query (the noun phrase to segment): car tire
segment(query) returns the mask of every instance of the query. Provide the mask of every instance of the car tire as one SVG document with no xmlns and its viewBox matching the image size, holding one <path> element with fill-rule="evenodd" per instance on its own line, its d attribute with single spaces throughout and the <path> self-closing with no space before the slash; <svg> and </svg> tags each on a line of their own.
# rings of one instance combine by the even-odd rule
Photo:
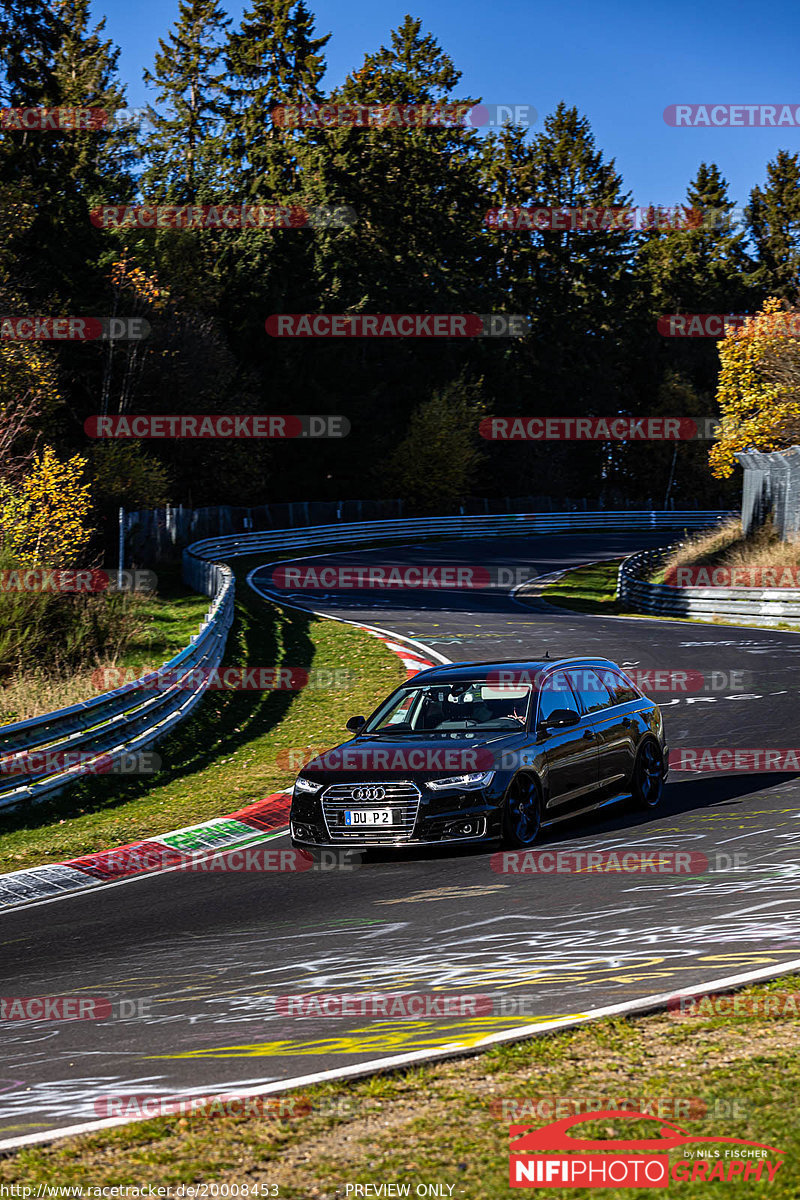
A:
<svg viewBox="0 0 800 1200">
<path fill-rule="evenodd" d="M 502 827 L 502 838 L 504 846 L 512 848 L 525 848 L 534 844 L 540 834 L 542 808 L 540 787 L 536 778 L 530 775 L 519 774 L 513 779 L 507 792 L 503 808 Z"/>
<path fill-rule="evenodd" d="M 640 811 L 648 811 L 657 807 L 663 798 L 665 784 L 664 777 L 664 759 L 662 750 L 654 738 L 646 737 L 640 744 L 637 751 L 632 772 L 630 789 L 633 808 Z"/>
</svg>

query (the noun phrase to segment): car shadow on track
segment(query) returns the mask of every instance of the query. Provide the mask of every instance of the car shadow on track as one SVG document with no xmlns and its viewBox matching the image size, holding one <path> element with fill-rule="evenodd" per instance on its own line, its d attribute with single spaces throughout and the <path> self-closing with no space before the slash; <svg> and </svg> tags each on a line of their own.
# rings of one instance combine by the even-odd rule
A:
<svg viewBox="0 0 800 1200">
<path fill-rule="evenodd" d="M 633 811 L 624 801 L 589 815 L 566 820 L 544 831 L 533 848 L 537 849 L 588 836 L 606 836 L 628 830 L 639 830 L 669 817 L 720 807 L 728 809 L 742 805 L 748 797 L 800 777 L 800 773 L 762 772 L 736 775 L 732 773 L 712 777 L 704 776 L 676 780 L 667 785 L 662 803 L 657 809 L 650 811 Z M 500 843 L 486 843 L 443 848 L 434 843 L 429 846 L 363 851 L 362 863 L 369 864 L 472 858 L 501 850 Z"/>
</svg>

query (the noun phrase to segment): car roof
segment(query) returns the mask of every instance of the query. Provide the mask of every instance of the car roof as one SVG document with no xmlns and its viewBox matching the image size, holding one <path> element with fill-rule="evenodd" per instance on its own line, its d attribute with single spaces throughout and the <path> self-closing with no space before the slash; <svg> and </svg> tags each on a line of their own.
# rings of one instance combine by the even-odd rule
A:
<svg viewBox="0 0 800 1200">
<path fill-rule="evenodd" d="M 568 657 L 570 658 L 521 660 L 513 659 L 484 660 L 477 662 L 443 664 L 420 672 L 414 677 L 414 681 L 421 680 L 433 682 L 452 682 L 475 679 L 476 673 L 483 674 L 488 668 L 500 667 L 523 674 L 528 673 L 532 676 L 550 668 L 561 668 L 579 666 L 612 668 L 618 670 L 622 669 L 609 659 L 597 657 Z"/>
</svg>

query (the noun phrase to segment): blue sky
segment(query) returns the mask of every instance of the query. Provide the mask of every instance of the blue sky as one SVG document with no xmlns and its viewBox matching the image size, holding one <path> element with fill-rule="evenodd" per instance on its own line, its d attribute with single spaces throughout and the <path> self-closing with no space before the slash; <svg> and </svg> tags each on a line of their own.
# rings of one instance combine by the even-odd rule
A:
<svg viewBox="0 0 800 1200">
<path fill-rule="evenodd" d="M 758 5 L 735 0 L 712 4 L 673 0 L 672 4 L 606 0 L 548 4 L 531 0 L 419 0 L 410 7 L 407 0 L 308 0 L 320 33 L 333 33 L 327 48 L 328 86 L 332 87 L 382 43 L 410 10 L 436 38 L 462 72 L 461 95 L 481 96 L 486 103 L 531 104 L 539 113 L 539 123 L 562 99 L 588 116 L 597 142 L 607 158 L 614 157 L 635 204 L 670 204 L 683 201 L 686 185 L 701 161 L 716 161 L 729 182 L 732 199 L 744 204 L 752 186 L 765 180 L 766 164 L 781 149 L 800 149 L 800 128 L 677 129 L 667 126 L 662 115 L 666 105 L 679 103 L 800 105 L 798 61 L 800 6 L 796 0 L 776 0 Z M 94 19 L 106 15 L 108 35 L 121 47 L 120 70 L 132 107 L 151 99 L 142 82 L 142 69 L 151 66 L 159 37 L 164 36 L 178 15 L 178 0 L 94 0 Z M 243 5 L 221 0 L 236 23 Z"/>
</svg>

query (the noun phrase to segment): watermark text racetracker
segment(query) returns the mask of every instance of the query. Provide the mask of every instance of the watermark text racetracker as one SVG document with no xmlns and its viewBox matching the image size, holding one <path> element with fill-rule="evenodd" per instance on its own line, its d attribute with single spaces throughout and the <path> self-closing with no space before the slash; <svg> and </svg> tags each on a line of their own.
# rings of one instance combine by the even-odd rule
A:
<svg viewBox="0 0 800 1200">
<path fill-rule="evenodd" d="M 760 127 L 771 128 L 800 126 L 800 104 L 751 103 L 747 104 L 713 103 L 675 103 L 667 106 L 663 111 L 663 119 L 667 125 L 680 128 L 749 128 Z"/>
<path fill-rule="evenodd" d="M 695 668 L 652 668 L 626 666 L 621 674 L 645 695 L 691 695 L 699 693 L 717 694 L 742 692 L 753 686 L 754 673 L 748 670 L 738 669 L 705 671 Z M 513 690 L 521 686 L 540 687 L 546 676 L 549 690 L 570 692 L 571 688 L 564 671 L 548 672 L 547 667 L 533 671 L 508 667 L 499 667 L 488 672 L 487 683 L 495 688 Z M 614 690 L 615 682 L 614 673 L 599 668 L 591 670 L 574 669 L 570 674 L 585 693 L 595 691 L 602 695 L 607 690 Z"/>
<path fill-rule="evenodd" d="M 694 772 L 715 772 L 724 771 L 736 773 L 769 772 L 800 773 L 800 748 L 692 747 L 672 748 L 669 753 L 669 765 L 671 770 Z"/>
<path fill-rule="evenodd" d="M 353 1097 L 336 1096 L 319 1100 L 300 1095 L 255 1096 L 230 1092 L 202 1095 L 159 1095 L 151 1093 L 131 1094 L 110 1094 L 97 1097 L 94 1102 L 94 1111 L 99 1118 L 117 1117 L 147 1119 L 164 1116 L 177 1116 L 193 1118 L 240 1117 L 254 1117 L 284 1121 L 318 1115 L 347 1117 L 357 1115 L 359 1104 Z M 255 1190 L 256 1185 L 243 1185 L 239 1192 L 235 1185 L 221 1185 L 226 1190 L 202 1192 L 207 1197 L 218 1195 L 226 1197 L 266 1195 Z M 171 1195 L 171 1188 L 162 1188 L 160 1194 Z M 176 1192 L 179 1197 L 182 1193 L 179 1187 Z"/>
<path fill-rule="evenodd" d="M 93 415 L 84 421 L 84 432 L 92 438 L 183 439 L 219 438 L 281 439 L 299 439 L 344 438 L 350 433 L 350 422 L 346 417 L 339 415 L 312 415 L 172 414 L 143 414 L 136 416 L 109 416 Z"/>
<path fill-rule="evenodd" d="M 753 327 L 756 323 L 756 314 L 714 313 L 674 313 L 660 316 L 657 322 L 657 330 L 662 337 L 716 338 L 721 340 L 735 331 Z M 800 313 L 779 312 L 759 316 L 758 323 L 760 330 L 773 336 L 800 337 Z"/>
<path fill-rule="evenodd" d="M 152 326 L 143 318 L 97 317 L 22 315 L 0 315 L 0 341 L 88 341 L 141 340 L 150 336 Z"/>
<path fill-rule="evenodd" d="M 54 107 L 0 108 L 0 127 L 3 131 L 44 132 L 65 132 L 110 131 L 118 128 L 129 127 L 131 110 L 108 110 L 90 107 L 66 107 Z"/>
<path fill-rule="evenodd" d="M 741 588 L 766 589 L 779 588 L 800 589 L 800 567 L 781 564 L 766 565 L 729 566 L 670 566 L 664 574 L 664 583 L 670 586 L 681 588 Z"/>
<path fill-rule="evenodd" d="M 566 851 L 534 850 L 497 852 L 490 857 L 490 866 L 493 872 L 510 875 L 539 875 L 562 874 L 574 875 L 597 874 L 694 875 L 744 869 L 748 856 L 743 852 L 730 853 L 718 851 L 711 855 L 698 851 L 667 851 L 656 849 L 630 850 Z"/>
<path fill-rule="evenodd" d="M 348 668 L 232 667 L 189 667 L 182 671 L 164 668 L 139 676 L 130 668 L 103 667 L 92 671 L 92 684 L 100 691 L 115 690 L 124 687 L 134 690 L 165 691 L 174 688 L 184 690 L 266 691 L 333 690 L 352 687 L 360 676 Z"/>
<path fill-rule="evenodd" d="M 511 207 L 487 210 L 483 223 L 491 230 L 520 232 L 639 232 L 662 229 L 681 230 L 698 228 L 704 225 L 704 210 L 679 206 L 664 208 L 659 206 L 631 207 L 566 208 L 562 207 Z"/>
<path fill-rule="evenodd" d="M 480 590 L 493 588 L 510 589 L 537 577 L 536 570 L 527 566 L 488 566 L 469 564 L 423 565 L 359 563 L 351 564 L 318 564 L 298 562 L 293 564 L 284 564 L 274 569 L 271 575 L 272 586 L 278 590 L 290 592 L 308 590 L 338 591 L 359 590 Z"/>
<path fill-rule="evenodd" d="M 381 1019 L 415 1020 L 434 1017 L 471 1017 L 493 1014 L 499 1011 L 518 1014 L 520 997 L 494 997 L 489 994 L 462 994 L 407 992 L 387 993 L 371 992 L 357 993 L 299 993 L 280 995 L 271 998 L 275 1013 L 287 1017 L 371 1017 Z M 509 1000 L 508 1008 L 502 1009 L 502 1000 Z"/>
<path fill-rule="evenodd" d="M 93 775 L 151 775 L 159 772 L 162 764 L 160 756 L 152 751 L 132 751 L 113 756 L 95 751 L 59 751 L 45 750 L 20 751 L 0 758 L 0 775 L 14 775 L 40 777 L 65 773 Z"/>
<path fill-rule="evenodd" d="M 488 314 L 407 313 L 349 314 L 305 313 L 301 314 L 273 314 L 265 322 L 265 329 L 270 336 L 296 338 L 442 338 L 495 337 L 523 337 L 531 331 L 527 315 L 498 313 Z"/>
<path fill-rule="evenodd" d="M 521 1122 L 532 1119 L 547 1120 L 592 1113 L 603 1109 L 632 1110 L 657 1118 L 681 1120 L 704 1117 L 721 1118 L 738 1118 L 746 1116 L 750 1107 L 745 1101 L 737 1099 L 715 1098 L 709 1101 L 699 1096 L 641 1096 L 630 1098 L 611 1095 L 562 1095 L 553 1094 L 544 1096 L 492 1098 L 488 1109 L 491 1116 L 503 1122 Z"/>
<path fill-rule="evenodd" d="M 529 126 L 537 121 L 537 110 L 530 104 L 488 104 L 454 103 L 417 104 L 395 103 L 371 105 L 330 101 L 326 103 L 277 106 L 271 110 L 272 124 L 279 128 L 293 128 L 308 127 L 321 129 L 342 128 L 369 129 L 421 129 L 499 127 L 508 122 L 518 126 Z"/>
<path fill-rule="evenodd" d="M 672 1017 L 696 1017 L 700 1018 L 731 1017 L 783 1018 L 795 1020 L 800 1016 L 800 992 L 765 991 L 757 994 L 723 993 L 709 993 L 701 995 L 681 994 L 669 998 L 666 1006 Z"/>
<path fill-rule="evenodd" d="M 66 996 L 39 995 L 35 996 L 0 996 L 0 1022 L 23 1021 L 36 1021 L 61 1022 L 77 1020 L 103 1021 L 117 1019 L 148 1019 L 151 1015 L 151 1001 L 145 998 L 129 997 L 88 996 L 84 995 Z"/>
<path fill-rule="evenodd" d="M 310 852 L 295 848 L 271 848 L 265 845 L 229 846 L 230 837 L 241 837 L 243 830 L 237 821 L 219 820 L 213 829 L 190 829 L 163 836 L 160 841 L 146 842 L 86 856 L 80 862 L 96 877 L 106 881 L 141 874 L 171 870 L 200 874 L 219 873 L 293 874 L 308 872 L 352 872 L 360 867 L 362 860 L 361 852 L 343 848 Z"/>
<path fill-rule="evenodd" d="M 109 205 L 93 210 L 90 215 L 93 225 L 103 229 L 132 228 L 170 230 L 212 230 L 291 229 L 316 228 L 327 229 L 348 227 L 357 223 L 357 215 L 351 206 L 250 204 L 236 202 L 216 205 Z"/>
<path fill-rule="evenodd" d="M 486 746 L 461 747 L 445 743 L 434 747 L 411 747 L 347 744 L 314 754 L 304 764 L 321 771 L 385 771 L 391 773 L 446 771 L 458 775 L 482 774 L 494 771 L 500 763 L 501 756 Z M 278 764 L 293 760 L 292 750 L 283 750 L 275 757 Z M 516 763 L 516 756 L 509 752 L 508 761 Z M 364 799 L 377 798 L 365 795 Z M 301 748 L 295 750 L 302 753 Z"/>
<path fill-rule="evenodd" d="M 486 417 L 479 422 L 478 432 L 483 439 L 505 441 L 689 441 L 715 438 L 720 427 L 718 421 L 709 418 L 671 417 L 648 418 L 616 415 L 607 417 Z"/>
<path fill-rule="evenodd" d="M 93 594 L 111 591 L 155 591 L 157 584 L 157 575 L 148 569 L 121 570 L 108 570 L 100 568 L 71 569 L 21 568 L 0 571 L 0 593 L 13 592 L 44 592 L 58 594 Z"/>
<path fill-rule="evenodd" d="M 534 1017 L 541 1014 L 542 998 L 540 994 L 498 993 L 453 993 L 445 991 L 427 992 L 354 992 L 344 993 L 317 992 L 282 994 L 264 997 L 267 1012 L 271 1016 L 301 1020 L 310 1019 L 364 1019 L 376 1021 L 411 1021 L 441 1019 L 453 1021 L 491 1016 L 502 1017 Z"/>
</svg>

